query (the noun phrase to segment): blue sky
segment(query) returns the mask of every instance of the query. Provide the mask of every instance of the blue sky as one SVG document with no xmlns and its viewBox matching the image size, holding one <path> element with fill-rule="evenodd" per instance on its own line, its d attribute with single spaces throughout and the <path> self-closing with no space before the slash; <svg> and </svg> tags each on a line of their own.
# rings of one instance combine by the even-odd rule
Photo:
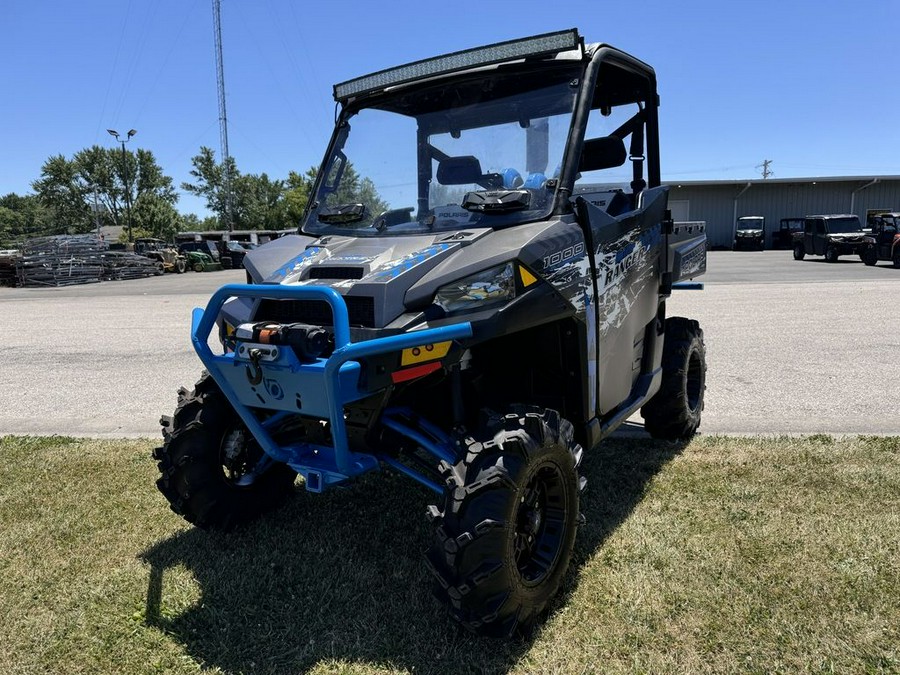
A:
<svg viewBox="0 0 900 675">
<path fill-rule="evenodd" d="M 624 49 L 654 66 L 659 79 L 663 179 L 672 181 L 761 177 L 757 165 L 770 158 L 775 177 L 900 174 L 900 94 L 896 29 L 900 22 L 898 0 L 822 1 L 651 1 L 590 0 L 455 2 L 222 0 L 222 21 L 230 151 L 242 172 L 284 178 L 290 170 L 302 171 L 320 161 L 333 124 L 332 84 L 383 68 L 442 53 L 553 30 L 577 27 L 588 42 L 605 42 Z M 149 149 L 178 186 L 190 177 L 191 159 L 203 144 L 220 151 L 211 0 L 83 0 L 79 2 L 3 0 L 0 18 L 0 193 L 27 193 L 48 156 L 114 142 L 105 129 L 139 130 L 129 146 Z M 201 201 L 182 193 L 178 210 L 206 215 Z"/>
</svg>

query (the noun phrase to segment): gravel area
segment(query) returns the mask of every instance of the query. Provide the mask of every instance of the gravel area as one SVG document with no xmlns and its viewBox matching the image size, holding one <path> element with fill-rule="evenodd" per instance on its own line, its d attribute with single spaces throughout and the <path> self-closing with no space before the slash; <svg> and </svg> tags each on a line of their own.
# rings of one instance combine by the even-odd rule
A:
<svg viewBox="0 0 900 675">
<path fill-rule="evenodd" d="M 855 259 L 829 264 L 813 260 L 794 262 L 789 251 L 743 252 L 710 252 L 705 292 L 679 291 L 669 302 L 669 314 L 696 317 L 704 328 L 708 352 L 708 386 L 702 433 L 835 433 L 900 434 L 900 358 L 900 272 L 884 264 L 867 268 Z M 202 368 L 188 341 L 191 308 L 204 305 L 215 287 L 244 280 L 243 270 L 210 273 L 175 275 L 66 288 L 24 289 L 0 288 L 0 337 L 7 354 L 0 364 L 0 434 L 58 434 L 109 437 L 159 436 L 159 415 L 172 413 L 178 386 L 191 386 Z"/>
</svg>

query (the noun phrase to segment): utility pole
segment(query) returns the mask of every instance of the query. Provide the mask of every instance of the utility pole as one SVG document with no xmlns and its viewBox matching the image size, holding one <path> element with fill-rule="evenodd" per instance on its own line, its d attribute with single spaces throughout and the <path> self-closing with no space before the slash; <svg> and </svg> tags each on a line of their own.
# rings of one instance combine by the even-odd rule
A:
<svg viewBox="0 0 900 675">
<path fill-rule="evenodd" d="M 223 187 L 225 194 L 225 226 L 229 231 L 233 229 L 232 208 L 232 193 L 229 148 L 228 150 L 227 122 L 222 47 L 220 12 L 220 0 L 213 0 L 213 10 L 215 41 L 215 52 L 220 131 L 220 139 L 223 170 Z"/>
<path fill-rule="evenodd" d="M 116 141 L 121 144 L 122 156 L 123 176 L 124 198 L 125 204 L 128 242 L 133 244 L 133 236 L 131 215 L 130 192 L 130 186 L 128 178 L 128 166 L 126 154 L 125 145 L 137 132 L 134 128 L 128 131 L 125 139 L 120 139 L 118 132 L 112 129 L 107 129 L 108 133 L 115 137 Z"/>
<path fill-rule="evenodd" d="M 95 223 L 96 231 L 96 235 L 99 240 L 101 233 L 101 228 L 99 216 L 98 195 L 98 190 L 96 186 L 94 186 L 93 191 L 94 202 L 93 207 Z"/>
<path fill-rule="evenodd" d="M 757 169 L 761 169 L 761 172 L 763 179 L 767 179 L 775 174 L 769 168 L 773 161 L 768 159 L 765 159 L 762 164 L 755 167 Z"/>
</svg>

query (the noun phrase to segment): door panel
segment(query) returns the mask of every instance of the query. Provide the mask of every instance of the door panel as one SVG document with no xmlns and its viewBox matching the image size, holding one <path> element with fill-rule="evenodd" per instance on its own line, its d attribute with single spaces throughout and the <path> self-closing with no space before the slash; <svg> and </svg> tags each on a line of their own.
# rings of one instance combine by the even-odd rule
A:
<svg viewBox="0 0 900 675">
<path fill-rule="evenodd" d="M 660 187 L 643 191 L 640 208 L 615 218 L 584 200 L 578 202 L 579 219 L 586 221 L 593 257 L 596 288 L 597 373 L 599 413 L 604 415 L 629 398 L 634 383 L 640 373 L 642 340 L 646 326 L 656 315 L 658 308 L 660 268 L 659 260 L 663 242 L 661 223 L 667 206 L 668 188 Z"/>
</svg>

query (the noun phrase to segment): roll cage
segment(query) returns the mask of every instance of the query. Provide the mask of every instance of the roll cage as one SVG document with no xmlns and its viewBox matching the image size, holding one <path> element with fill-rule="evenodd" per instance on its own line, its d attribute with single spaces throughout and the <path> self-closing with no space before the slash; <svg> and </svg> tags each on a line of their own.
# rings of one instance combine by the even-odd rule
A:
<svg viewBox="0 0 900 675">
<path fill-rule="evenodd" d="M 585 138 L 588 119 L 592 114 L 610 115 L 613 108 L 636 103 L 638 110 L 609 135 L 627 143 L 627 158 L 632 164 L 631 196 L 633 201 L 643 189 L 660 185 L 658 102 L 655 71 L 649 65 L 609 45 L 599 44 L 585 46 L 574 30 L 577 45 L 574 49 L 476 66 L 375 88 L 359 93 L 343 93 L 342 85 L 335 85 L 335 100 L 339 104 L 334 132 L 313 186 L 312 193 L 302 220 L 301 230 L 308 234 L 320 234 L 307 229 L 312 211 L 319 206 L 319 200 L 347 165 L 341 150 L 349 134 L 349 119 L 366 107 L 410 115 L 409 103 L 417 93 L 428 92 L 427 101 L 435 111 L 452 107 L 454 101 L 465 100 L 467 91 L 488 87 L 493 90 L 514 92 L 523 80 L 553 83 L 566 76 L 577 89 L 572 118 L 557 179 L 547 184 L 554 189 L 550 215 L 571 214 L 574 184 L 582 170 L 618 165 L 599 155 L 601 146 Z M 447 156 L 427 142 L 427 136 L 440 127 L 418 128 L 418 210 L 421 215 L 428 210 L 428 186 L 433 178 L 432 161 L 446 160 Z M 488 119 L 494 116 L 510 117 L 512 110 L 490 111 L 490 103 L 482 103 L 477 111 Z M 415 64 L 394 69 L 401 72 Z M 529 220 L 539 220 L 548 214 L 542 214 Z M 451 125 L 444 130 L 455 133 Z M 496 186 L 484 184 L 487 189 Z"/>
</svg>

